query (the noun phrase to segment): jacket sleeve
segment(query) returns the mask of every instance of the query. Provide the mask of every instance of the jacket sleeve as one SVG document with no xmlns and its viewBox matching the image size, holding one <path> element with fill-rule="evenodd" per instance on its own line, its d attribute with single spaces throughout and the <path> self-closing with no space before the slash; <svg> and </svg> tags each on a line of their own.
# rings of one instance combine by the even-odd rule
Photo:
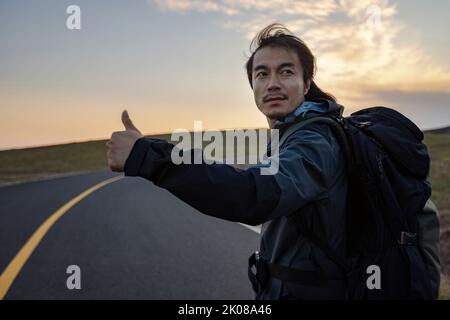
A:
<svg viewBox="0 0 450 320">
<path fill-rule="evenodd" d="M 169 191 L 183 201 L 205 214 L 230 221 L 235 221 L 253 225 L 257 225 L 280 216 L 287 214 L 309 202 L 326 196 L 327 186 L 326 178 L 332 163 L 330 156 L 330 146 L 321 134 L 311 131 L 304 130 L 295 133 L 287 140 L 279 154 L 279 171 L 274 175 L 260 175 L 260 166 L 255 166 L 245 170 L 241 170 L 225 164 L 173 164 L 171 160 L 171 153 L 174 145 L 164 140 L 145 138 L 137 140 L 125 164 L 125 176 L 140 176 Z M 190 150 L 190 157 L 194 157 L 195 150 Z"/>
</svg>

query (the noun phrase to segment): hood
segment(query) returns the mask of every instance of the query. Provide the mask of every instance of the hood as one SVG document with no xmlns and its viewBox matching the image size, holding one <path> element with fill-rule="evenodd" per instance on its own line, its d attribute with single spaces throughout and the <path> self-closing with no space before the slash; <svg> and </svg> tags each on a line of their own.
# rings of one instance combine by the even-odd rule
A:
<svg viewBox="0 0 450 320">
<path fill-rule="evenodd" d="M 317 99 L 315 100 L 302 102 L 294 111 L 282 119 L 277 120 L 275 123 L 275 129 L 283 129 L 288 126 L 292 124 L 308 118 L 316 116 L 320 114 L 343 114 L 344 107 L 337 103 L 330 100 L 324 99 Z"/>
</svg>

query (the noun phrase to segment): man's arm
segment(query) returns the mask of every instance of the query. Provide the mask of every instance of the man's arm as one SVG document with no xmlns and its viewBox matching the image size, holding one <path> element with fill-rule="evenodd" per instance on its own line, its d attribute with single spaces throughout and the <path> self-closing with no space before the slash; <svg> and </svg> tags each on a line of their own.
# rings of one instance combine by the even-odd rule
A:
<svg viewBox="0 0 450 320">
<path fill-rule="evenodd" d="M 225 164 L 184 164 L 176 165 L 172 163 L 170 155 L 174 146 L 164 140 L 143 138 L 136 141 L 124 167 L 126 176 L 139 176 L 151 181 L 156 185 L 166 189 L 182 200 L 205 214 L 227 220 L 240 222 L 252 225 L 257 225 L 274 218 L 287 214 L 309 202 L 326 197 L 328 188 L 327 183 L 333 164 L 331 146 L 321 134 L 306 129 L 292 135 L 286 142 L 285 146 L 279 155 L 279 172 L 274 175 L 260 175 L 260 167 L 252 167 L 246 170 L 240 170 Z"/>
</svg>

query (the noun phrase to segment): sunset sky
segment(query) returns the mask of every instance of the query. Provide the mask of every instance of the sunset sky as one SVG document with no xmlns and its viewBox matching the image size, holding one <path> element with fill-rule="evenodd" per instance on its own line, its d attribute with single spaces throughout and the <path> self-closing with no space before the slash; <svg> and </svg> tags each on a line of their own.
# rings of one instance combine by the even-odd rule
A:
<svg viewBox="0 0 450 320">
<path fill-rule="evenodd" d="M 266 121 L 256 108 L 244 68 L 251 39 L 261 29 L 273 21 L 282 23 L 306 42 L 316 56 L 318 69 L 315 80 L 321 88 L 335 95 L 348 113 L 367 106 L 382 105 L 393 107 L 407 115 L 423 129 L 442 127 L 450 124 L 450 1 L 399 0 L 395 1 L 343 0 L 206 0 L 202 1 L 174 0 L 102 0 L 42 1 L 0 0 L 0 149 L 16 148 L 106 138 L 114 131 L 121 130 L 120 114 L 123 109 L 127 109 L 136 126 L 145 134 L 170 132 L 178 128 L 192 129 L 194 120 L 202 120 L 204 129 L 246 128 L 267 127 Z M 73 3 L 81 8 L 81 30 L 69 30 L 66 26 L 66 8 Z"/>
</svg>

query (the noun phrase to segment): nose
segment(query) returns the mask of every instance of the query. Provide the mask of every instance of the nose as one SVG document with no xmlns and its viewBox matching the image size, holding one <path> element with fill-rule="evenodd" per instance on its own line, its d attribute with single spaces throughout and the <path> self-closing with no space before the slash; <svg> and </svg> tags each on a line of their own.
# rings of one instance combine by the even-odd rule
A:
<svg viewBox="0 0 450 320">
<path fill-rule="evenodd" d="M 270 92 L 276 91 L 280 89 L 281 87 L 278 76 L 275 74 L 273 74 L 270 78 L 270 80 L 268 84 L 267 90 Z"/>
</svg>

